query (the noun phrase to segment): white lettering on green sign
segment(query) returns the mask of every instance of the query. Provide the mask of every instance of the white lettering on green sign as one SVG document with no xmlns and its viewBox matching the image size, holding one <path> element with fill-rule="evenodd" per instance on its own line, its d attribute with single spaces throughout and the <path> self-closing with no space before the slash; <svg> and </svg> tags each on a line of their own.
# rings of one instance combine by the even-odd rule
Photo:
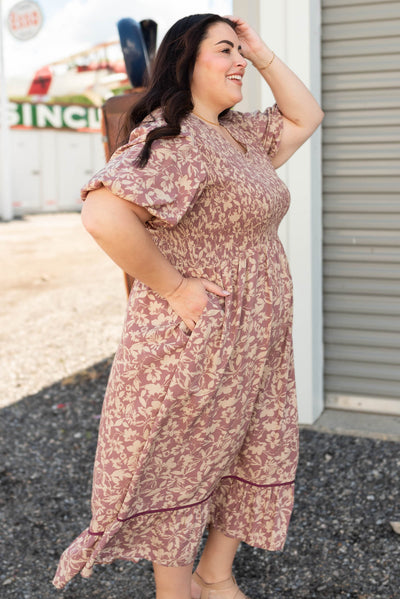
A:
<svg viewBox="0 0 400 599">
<path fill-rule="evenodd" d="M 79 131 L 84 130 L 97 131 L 101 131 L 100 114 L 100 109 L 97 107 L 89 107 L 77 105 L 72 105 L 66 106 L 58 104 L 30 103 L 22 103 L 10 102 L 8 120 L 10 127 L 38 128 L 47 128 L 66 129 Z"/>
<path fill-rule="evenodd" d="M 50 106 L 43 104 L 37 104 L 37 105 L 32 105 L 32 109 L 35 106 L 36 112 L 35 116 L 36 118 L 36 126 L 39 128 L 51 127 L 58 128 L 63 128 L 61 106 L 57 105 Z"/>
</svg>

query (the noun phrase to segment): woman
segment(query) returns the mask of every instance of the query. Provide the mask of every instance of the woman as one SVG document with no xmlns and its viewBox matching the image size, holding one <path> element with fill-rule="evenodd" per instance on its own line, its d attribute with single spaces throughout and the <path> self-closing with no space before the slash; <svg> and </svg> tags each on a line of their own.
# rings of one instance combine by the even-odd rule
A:
<svg viewBox="0 0 400 599">
<path fill-rule="evenodd" d="M 291 334 L 292 302 L 291 280 L 283 249 L 276 230 L 289 205 L 288 190 L 275 172 L 313 132 L 322 120 L 322 112 L 308 90 L 242 19 L 196 14 L 177 22 L 166 35 L 160 47 L 146 96 L 131 111 L 129 141 L 116 152 L 108 164 L 84 188 L 83 224 L 118 266 L 135 278 L 121 342 L 116 354 L 104 402 L 94 473 L 91 524 L 63 554 L 54 582 L 59 589 L 78 572 L 89 577 L 94 563 L 108 563 L 118 558 L 137 560 L 145 557 L 153 562 L 158 599 L 245 598 L 232 577 L 232 563 L 240 541 L 271 550 L 282 549 L 292 508 L 298 445 Z M 270 87 L 278 104 L 264 113 L 242 114 L 229 109 L 242 99 L 242 79 L 249 59 Z M 208 539 L 195 574 L 192 568 L 205 525 L 209 525 Z"/>
</svg>

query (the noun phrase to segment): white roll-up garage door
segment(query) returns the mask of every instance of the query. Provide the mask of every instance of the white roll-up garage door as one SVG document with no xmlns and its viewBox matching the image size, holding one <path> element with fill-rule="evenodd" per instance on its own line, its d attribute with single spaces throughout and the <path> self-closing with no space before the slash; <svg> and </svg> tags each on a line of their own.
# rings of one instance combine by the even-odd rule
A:
<svg viewBox="0 0 400 599">
<path fill-rule="evenodd" d="M 326 114 L 323 127 L 324 281 L 325 379 L 326 402 L 328 406 L 400 414 L 400 2 L 370 2 L 358 0 L 322 0 L 322 39 L 323 107 Z"/>
</svg>

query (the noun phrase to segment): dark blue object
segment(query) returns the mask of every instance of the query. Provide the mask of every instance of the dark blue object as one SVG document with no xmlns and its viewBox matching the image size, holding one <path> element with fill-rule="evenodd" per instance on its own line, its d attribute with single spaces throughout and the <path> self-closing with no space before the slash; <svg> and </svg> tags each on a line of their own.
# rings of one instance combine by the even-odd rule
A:
<svg viewBox="0 0 400 599">
<path fill-rule="evenodd" d="M 157 32 L 157 24 L 154 20 L 150 19 L 146 19 L 141 21 L 140 20 L 140 25 L 142 33 L 143 38 L 145 43 L 150 63 L 154 60 L 156 50 Z"/>
<path fill-rule="evenodd" d="M 129 18 L 125 18 L 118 21 L 117 25 L 127 74 L 133 87 L 143 87 L 146 72 L 149 66 L 149 60 L 146 46 L 140 25 L 133 19 Z"/>
</svg>

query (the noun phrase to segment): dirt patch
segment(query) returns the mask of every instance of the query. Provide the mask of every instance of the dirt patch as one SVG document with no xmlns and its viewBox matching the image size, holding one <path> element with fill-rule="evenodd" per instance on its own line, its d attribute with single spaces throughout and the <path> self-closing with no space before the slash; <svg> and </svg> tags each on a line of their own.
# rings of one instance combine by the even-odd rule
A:
<svg viewBox="0 0 400 599">
<path fill-rule="evenodd" d="M 2 373 L 0 379 L 0 408 L 8 405 L 55 382 L 103 359 L 114 353 L 121 333 L 126 301 L 126 295 L 122 272 L 102 251 L 83 228 L 79 214 L 75 213 L 28 216 L 22 219 L 0 224 L 1 285 L 2 293 L 0 320 L 0 357 Z"/>
</svg>

